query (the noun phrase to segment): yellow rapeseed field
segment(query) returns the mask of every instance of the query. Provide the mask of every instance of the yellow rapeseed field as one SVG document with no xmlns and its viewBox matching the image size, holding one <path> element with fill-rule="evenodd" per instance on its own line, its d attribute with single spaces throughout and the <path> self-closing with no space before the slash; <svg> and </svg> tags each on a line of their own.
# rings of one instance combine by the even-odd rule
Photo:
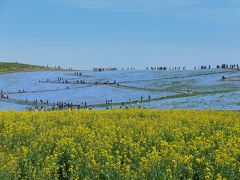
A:
<svg viewBox="0 0 240 180">
<path fill-rule="evenodd" d="M 170 110 L 162 111 L 129 109 L 127 110 L 91 111 L 75 111 L 69 112 L 65 111 L 45 112 L 0 112 L 0 179 L 117 179 L 240 179 L 240 112 L 224 111 L 200 111 L 190 110 L 186 111 L 176 110 Z"/>
</svg>

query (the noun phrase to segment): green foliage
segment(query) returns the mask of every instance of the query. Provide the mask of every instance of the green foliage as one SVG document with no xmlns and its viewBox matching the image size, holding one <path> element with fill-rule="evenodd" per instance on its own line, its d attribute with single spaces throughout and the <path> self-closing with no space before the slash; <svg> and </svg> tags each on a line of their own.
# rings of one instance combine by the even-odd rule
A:
<svg viewBox="0 0 240 180">
<path fill-rule="evenodd" d="M 16 63 L 6 62 L 0 62 L 0 72 L 14 72 L 29 71 L 33 71 L 50 70 L 54 70 L 54 68 L 49 68 L 49 67 L 33 65 L 27 64 L 23 64 L 15 62 Z"/>
</svg>

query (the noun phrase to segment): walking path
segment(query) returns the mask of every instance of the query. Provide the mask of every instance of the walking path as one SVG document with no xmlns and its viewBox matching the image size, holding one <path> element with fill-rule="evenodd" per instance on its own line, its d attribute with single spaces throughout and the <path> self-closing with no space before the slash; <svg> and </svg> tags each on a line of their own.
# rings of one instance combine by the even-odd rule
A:
<svg viewBox="0 0 240 180">
<path fill-rule="evenodd" d="M 123 106 L 130 105 L 139 104 L 144 103 L 158 101 L 170 99 L 183 98 L 187 97 L 191 97 L 201 95 L 202 95 L 221 94 L 222 93 L 234 92 L 236 90 L 216 90 L 218 91 L 199 92 L 185 93 L 173 95 L 157 97 L 155 98 L 140 100 L 136 100 L 121 102 L 107 103 L 109 104 L 104 103 L 100 104 L 90 104 L 86 106 L 89 108 L 100 108 L 113 107 L 120 106 L 125 105 Z M 49 108 L 55 106 L 55 104 L 51 103 L 45 103 L 47 102 L 42 103 L 28 100 L 22 100 L 10 98 L 6 99 L 0 98 L 0 101 L 4 102 L 20 104 L 20 105 L 35 106 L 42 106 L 46 108 Z M 72 104 L 72 107 L 76 107 L 75 108 L 79 106 L 84 107 L 83 105 L 76 104 Z"/>
<path fill-rule="evenodd" d="M 8 95 L 15 94 L 21 94 L 36 93 L 47 92 L 62 91 L 73 89 L 80 89 L 90 87 L 94 85 L 92 84 L 90 85 L 89 85 L 78 87 L 69 87 L 54 89 L 40 90 L 35 90 L 29 91 L 19 92 L 21 93 L 17 92 L 4 92 L 4 94 L 10 94 Z"/>
</svg>

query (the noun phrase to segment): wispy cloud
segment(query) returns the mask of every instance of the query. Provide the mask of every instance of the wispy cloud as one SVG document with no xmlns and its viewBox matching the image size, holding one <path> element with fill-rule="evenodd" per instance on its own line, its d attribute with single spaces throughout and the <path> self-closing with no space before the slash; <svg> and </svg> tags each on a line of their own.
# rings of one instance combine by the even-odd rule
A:
<svg viewBox="0 0 240 180">
<path fill-rule="evenodd" d="M 63 3 L 68 5 L 85 9 L 90 9 L 95 10 L 117 12 L 132 12 L 153 13 L 157 13 L 166 15 L 170 16 L 185 17 L 191 18 L 198 17 L 206 18 L 210 20 L 224 21 L 227 22 L 227 21 L 236 22 L 240 17 L 240 0 L 180 0 L 52 0 L 54 1 Z"/>
<path fill-rule="evenodd" d="M 122 7 L 129 8 L 133 8 L 132 9 L 136 8 L 149 9 L 147 8 L 156 9 L 164 7 L 176 7 L 197 6 L 202 6 L 206 5 L 207 6 L 211 6 L 212 8 L 221 6 L 225 7 L 226 6 L 231 6 L 238 5 L 240 4 L 240 0 L 227 0 L 229 1 L 223 0 L 54 0 L 57 2 L 61 2 L 66 4 L 70 4 L 76 6 L 86 8 L 124 8 Z"/>
<path fill-rule="evenodd" d="M 61 2 L 83 8 L 103 9 L 114 10 L 139 10 L 137 9 L 144 10 L 155 10 L 170 6 L 173 7 L 182 7 L 197 4 L 202 1 L 196 0 L 57 0 Z"/>
</svg>

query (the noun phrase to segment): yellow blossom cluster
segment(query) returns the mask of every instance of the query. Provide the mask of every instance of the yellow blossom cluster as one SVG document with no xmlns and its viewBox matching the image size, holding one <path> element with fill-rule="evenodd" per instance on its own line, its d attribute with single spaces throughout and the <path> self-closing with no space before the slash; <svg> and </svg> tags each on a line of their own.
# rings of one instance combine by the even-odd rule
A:
<svg viewBox="0 0 240 180">
<path fill-rule="evenodd" d="M 114 179 L 233 179 L 238 179 L 240 176 L 240 112 L 227 111 L 165 110 L 161 111 L 153 110 L 128 109 L 126 110 L 88 111 L 81 111 L 25 112 L 0 112 L 0 179 Z"/>
</svg>

